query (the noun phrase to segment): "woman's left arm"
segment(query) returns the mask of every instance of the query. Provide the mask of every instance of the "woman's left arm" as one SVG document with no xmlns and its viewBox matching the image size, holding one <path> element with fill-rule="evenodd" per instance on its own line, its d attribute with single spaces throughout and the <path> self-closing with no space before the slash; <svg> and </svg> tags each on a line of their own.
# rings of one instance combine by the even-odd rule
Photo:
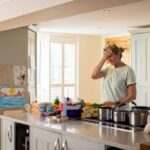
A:
<svg viewBox="0 0 150 150">
<path fill-rule="evenodd" d="M 119 101 L 120 103 L 121 104 L 128 103 L 136 99 L 136 84 L 132 84 L 128 86 L 127 89 L 128 93 L 127 97 L 124 98 Z"/>
<path fill-rule="evenodd" d="M 124 98 L 116 102 L 107 101 L 103 103 L 104 105 L 105 107 L 105 105 L 108 106 L 106 105 L 113 106 L 118 106 L 122 104 L 126 104 L 136 99 L 136 84 L 132 84 L 127 87 L 128 95 Z"/>
</svg>

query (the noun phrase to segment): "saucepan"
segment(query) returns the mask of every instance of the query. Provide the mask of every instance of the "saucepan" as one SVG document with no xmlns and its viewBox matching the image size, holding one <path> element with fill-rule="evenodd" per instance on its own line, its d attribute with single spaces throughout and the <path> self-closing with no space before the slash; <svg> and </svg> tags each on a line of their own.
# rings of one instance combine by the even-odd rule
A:
<svg viewBox="0 0 150 150">
<path fill-rule="evenodd" d="M 113 121 L 117 123 L 120 123 L 129 124 L 129 112 L 131 111 L 127 110 L 121 110 L 117 109 L 113 111 Z"/>
<path fill-rule="evenodd" d="M 136 109 L 138 110 L 132 110 L 130 111 L 129 120 L 129 124 L 133 126 L 140 126 L 144 127 L 146 125 L 148 116 L 148 110 Z"/>
<path fill-rule="evenodd" d="M 101 106 L 100 108 L 99 106 L 99 120 L 102 121 L 112 121 L 113 119 L 113 108 L 109 107 L 105 107 Z"/>
<path fill-rule="evenodd" d="M 144 127 L 146 125 L 148 116 L 150 109 L 150 107 L 144 106 L 136 106 L 138 105 L 134 102 L 131 103 L 135 105 L 133 107 L 132 105 L 132 110 L 130 111 L 129 118 L 129 124 L 133 126 L 139 126 Z"/>
<path fill-rule="evenodd" d="M 126 103 L 122 104 L 115 108 L 113 112 L 113 120 L 116 124 L 117 123 L 129 124 L 129 112 L 130 110 L 121 109 L 121 107 L 127 105 L 125 104 Z"/>
</svg>

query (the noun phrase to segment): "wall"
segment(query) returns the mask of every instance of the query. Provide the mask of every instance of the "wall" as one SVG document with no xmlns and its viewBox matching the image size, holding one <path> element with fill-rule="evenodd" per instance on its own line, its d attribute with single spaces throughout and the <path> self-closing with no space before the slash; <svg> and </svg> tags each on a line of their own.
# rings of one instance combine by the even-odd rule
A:
<svg viewBox="0 0 150 150">
<path fill-rule="evenodd" d="M 91 75 L 94 68 L 97 64 L 99 60 L 100 56 L 100 36 L 90 36 L 83 35 L 79 36 L 79 97 L 91 102 L 96 102 L 100 103 L 100 80 L 95 80 L 91 79 Z"/>
<path fill-rule="evenodd" d="M 28 29 L 26 28 L 19 28 L 17 29 L 16 29 L 0 32 L 0 64 L 8 64 L 17 65 L 26 66 L 27 69 L 27 63 L 28 45 Z M 26 79 L 26 84 L 24 85 L 20 85 L 16 86 L 13 82 L 12 86 L 19 87 L 21 87 L 25 88 L 26 91 L 28 86 L 27 81 L 27 77 Z M 6 85 L 4 86 L 6 87 L 10 87 L 11 85 Z M 0 85 L 1 88 L 4 87 Z M 24 95 L 27 96 L 29 95 Z"/>
<path fill-rule="evenodd" d="M 11 30 L 0 32 L 0 64 L 5 64 L 22 65 L 27 65 L 27 53 L 28 47 L 27 43 L 28 37 L 27 39 L 28 34 L 27 33 L 27 29 L 23 28 L 19 28 L 17 29 Z"/>
</svg>

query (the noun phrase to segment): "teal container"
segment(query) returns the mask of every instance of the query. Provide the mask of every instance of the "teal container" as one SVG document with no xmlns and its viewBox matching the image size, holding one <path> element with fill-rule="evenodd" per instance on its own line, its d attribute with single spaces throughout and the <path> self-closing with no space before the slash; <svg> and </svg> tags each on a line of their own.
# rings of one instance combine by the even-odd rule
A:
<svg viewBox="0 0 150 150">
<path fill-rule="evenodd" d="M 42 112 L 44 112 L 46 110 L 46 106 L 42 105 L 39 106 L 39 111 Z"/>
<path fill-rule="evenodd" d="M 51 106 L 47 106 L 46 109 L 47 112 L 53 112 L 53 107 Z"/>
</svg>

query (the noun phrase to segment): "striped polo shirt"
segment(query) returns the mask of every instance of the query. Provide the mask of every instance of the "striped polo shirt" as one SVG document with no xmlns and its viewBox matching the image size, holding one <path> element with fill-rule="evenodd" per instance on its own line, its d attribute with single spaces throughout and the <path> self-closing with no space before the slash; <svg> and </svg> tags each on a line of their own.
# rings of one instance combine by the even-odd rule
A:
<svg viewBox="0 0 150 150">
<path fill-rule="evenodd" d="M 135 84 L 136 82 L 135 75 L 133 70 L 130 66 L 126 65 L 125 66 L 119 67 L 117 68 L 113 66 L 108 66 L 103 69 L 104 73 L 105 73 L 103 83 L 103 92 L 102 101 L 110 101 L 115 102 L 122 99 L 126 97 L 128 93 L 127 92 L 127 87 L 132 84 Z"/>
</svg>

